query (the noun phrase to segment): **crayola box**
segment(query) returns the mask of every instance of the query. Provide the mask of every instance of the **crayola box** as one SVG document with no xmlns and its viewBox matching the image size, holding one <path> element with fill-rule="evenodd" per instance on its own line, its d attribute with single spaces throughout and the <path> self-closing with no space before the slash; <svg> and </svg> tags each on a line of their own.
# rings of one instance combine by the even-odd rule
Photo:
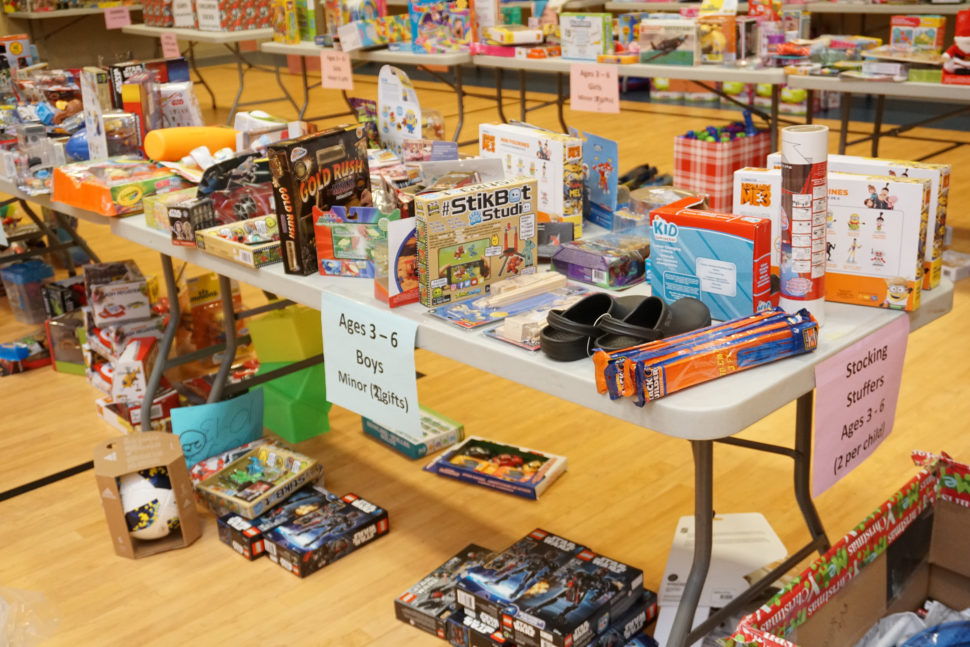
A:
<svg viewBox="0 0 970 647">
<path fill-rule="evenodd" d="M 925 248 L 924 252 L 922 290 L 932 289 L 939 285 L 942 274 L 942 247 L 945 233 L 950 181 L 951 164 L 933 163 L 842 155 L 828 155 L 828 170 L 832 171 L 904 178 L 929 179 L 931 183 L 928 208 L 928 215 Z M 767 167 L 780 167 L 780 153 L 772 153 L 768 158 Z"/>
<path fill-rule="evenodd" d="M 506 278 L 536 272 L 537 253 L 536 228 L 536 180 L 522 176 L 415 196 L 414 204 L 416 226 L 419 300 L 422 305 L 431 307 L 486 294 L 491 285 Z"/>
<path fill-rule="evenodd" d="M 669 303 L 683 297 L 694 297 L 705 303 L 710 310 L 712 318 L 723 321 L 743 316 L 770 307 L 770 267 L 771 223 L 769 218 L 723 214 L 682 207 L 694 200 L 686 199 L 651 211 L 651 262 L 650 277 L 652 293 Z"/>
<path fill-rule="evenodd" d="M 484 157 L 499 157 L 503 162 L 506 177 L 521 176 L 534 177 L 537 183 L 536 205 L 539 214 L 555 222 L 571 222 L 574 226 L 574 239 L 580 238 L 582 233 L 583 191 L 584 180 L 582 142 L 579 138 L 542 129 L 501 123 L 480 124 L 479 131 L 480 155 Z"/>
</svg>

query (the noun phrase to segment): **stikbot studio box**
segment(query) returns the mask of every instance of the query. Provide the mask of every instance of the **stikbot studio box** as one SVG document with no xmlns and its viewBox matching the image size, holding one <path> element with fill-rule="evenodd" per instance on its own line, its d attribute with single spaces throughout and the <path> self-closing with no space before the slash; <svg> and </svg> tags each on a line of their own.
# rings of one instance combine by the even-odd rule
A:
<svg viewBox="0 0 970 647">
<path fill-rule="evenodd" d="M 478 618 L 489 626 L 502 627 L 508 638 L 512 638 L 516 619 L 506 629 L 502 623 L 503 611 L 514 600 L 548 578 L 584 548 L 580 545 L 541 529 L 536 529 L 503 551 L 495 555 L 485 563 L 467 570 L 459 580 L 456 595 L 457 603 L 464 608 L 466 614 Z"/>
<path fill-rule="evenodd" d="M 419 296 L 420 304 L 431 307 L 485 294 L 495 282 L 517 275 L 535 273 L 537 257 L 536 200 L 536 179 L 518 177 L 473 185 L 416 196 L 414 202 L 417 238 Z"/>
<path fill-rule="evenodd" d="M 263 556 L 264 552 L 263 534 L 271 529 L 322 508 L 328 503 L 339 500 L 337 496 L 315 485 L 310 485 L 299 490 L 280 505 L 253 519 L 248 519 L 235 513 L 229 513 L 218 518 L 218 533 L 221 540 L 247 559 L 251 561 Z"/>
<path fill-rule="evenodd" d="M 353 494 L 346 494 L 338 500 L 330 502 L 320 508 L 267 531 L 264 535 L 264 547 L 269 558 L 283 568 L 302 578 L 339 559 L 386 534 L 389 528 L 387 511 Z"/>
<path fill-rule="evenodd" d="M 314 223 L 319 216 L 335 205 L 349 206 L 372 206 L 369 184 L 369 176 L 364 129 L 359 125 L 343 125 L 319 132 L 275 143 L 269 146 L 267 154 L 273 181 L 275 207 L 279 222 L 281 245 L 285 272 L 289 274 L 307 275 L 319 272 L 314 234 Z"/>
<path fill-rule="evenodd" d="M 466 570 L 482 563 L 491 555 L 492 551 L 471 543 L 398 597 L 395 601 L 395 614 L 398 619 L 422 630 L 442 638 L 446 638 L 446 623 L 456 610 L 455 587 L 459 578 Z"/>
</svg>

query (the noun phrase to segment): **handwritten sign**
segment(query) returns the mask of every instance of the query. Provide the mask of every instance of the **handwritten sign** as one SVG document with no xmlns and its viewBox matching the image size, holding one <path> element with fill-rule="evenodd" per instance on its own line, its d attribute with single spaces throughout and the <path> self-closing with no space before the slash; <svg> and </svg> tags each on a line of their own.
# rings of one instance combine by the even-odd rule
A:
<svg viewBox="0 0 970 647">
<path fill-rule="evenodd" d="M 252 441 L 263 436 L 263 408 L 264 402 L 262 389 L 253 389 L 248 393 L 226 401 L 187 407 L 180 407 L 172 410 L 172 431 L 180 438 L 187 465 L 191 466 L 200 461 Z"/>
<path fill-rule="evenodd" d="M 586 64 L 575 63 L 570 66 L 570 100 L 572 109 L 578 111 L 609 113 L 620 113 L 618 74 L 617 65 L 598 64 L 594 63 Z"/>
<path fill-rule="evenodd" d="M 105 7 L 104 16 L 106 29 L 119 29 L 131 25 L 130 9 L 126 6 Z"/>
<path fill-rule="evenodd" d="M 162 56 L 167 59 L 182 57 L 179 49 L 177 36 L 173 33 L 164 33 L 160 36 Z"/>
<path fill-rule="evenodd" d="M 909 331 L 908 317 L 901 316 L 889 324 L 816 366 L 815 433 L 812 492 L 814 496 L 821 494 L 867 458 L 892 431 Z"/>
<path fill-rule="evenodd" d="M 323 50 L 321 54 L 321 80 L 323 89 L 353 90 L 354 84 L 350 57 L 347 52 L 336 50 Z"/>
<path fill-rule="evenodd" d="M 321 307 L 323 342 L 326 356 L 325 369 L 327 396 L 330 401 L 418 440 L 421 436 L 414 354 L 416 323 L 382 309 L 372 308 L 341 296 L 323 293 Z"/>
</svg>

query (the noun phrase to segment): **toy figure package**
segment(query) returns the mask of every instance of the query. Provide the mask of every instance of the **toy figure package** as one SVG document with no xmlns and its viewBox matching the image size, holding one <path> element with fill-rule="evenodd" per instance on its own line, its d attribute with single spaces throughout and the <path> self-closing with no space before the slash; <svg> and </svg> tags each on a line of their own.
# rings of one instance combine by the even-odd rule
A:
<svg viewBox="0 0 970 647">
<path fill-rule="evenodd" d="M 264 533 L 264 547 L 270 560 L 301 578 L 309 575 L 384 535 L 389 531 L 389 524 L 387 511 L 353 494 L 347 494 L 340 498 Z"/>
<path fill-rule="evenodd" d="M 411 625 L 441 638 L 445 638 L 445 626 L 450 617 L 456 612 L 455 589 L 458 579 L 469 569 L 480 565 L 492 556 L 492 551 L 474 544 L 470 544 L 402 594 L 395 601 L 395 614 L 398 619 Z"/>
<path fill-rule="evenodd" d="M 275 207 L 279 222 L 285 273 L 305 275 L 318 271 L 316 248 L 314 236 L 314 221 L 334 206 L 371 206 L 372 202 L 370 189 L 364 128 L 359 125 L 342 125 L 316 133 L 272 144 L 268 150 L 273 183 Z"/>
<path fill-rule="evenodd" d="M 378 99 L 378 123 L 380 142 L 401 157 L 404 139 L 420 138 L 422 118 L 421 107 L 412 83 L 406 73 L 398 68 L 388 65 L 383 65 L 379 74 Z"/>
<path fill-rule="evenodd" d="M 493 283 L 509 277 L 536 272 L 536 180 L 520 177 L 457 188 L 416 196 L 414 202 L 417 234 L 419 291 L 421 304 L 430 307 L 485 294 Z"/>
</svg>

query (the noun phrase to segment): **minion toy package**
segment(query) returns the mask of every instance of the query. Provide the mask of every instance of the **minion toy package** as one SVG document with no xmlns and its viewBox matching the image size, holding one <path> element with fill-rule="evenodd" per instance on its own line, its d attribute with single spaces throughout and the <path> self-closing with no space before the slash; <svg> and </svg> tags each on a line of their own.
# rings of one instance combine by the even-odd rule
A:
<svg viewBox="0 0 970 647">
<path fill-rule="evenodd" d="M 360 124 L 339 126 L 316 133 L 272 144 L 267 152 L 273 185 L 275 207 L 279 222 L 285 273 L 307 276 L 318 271 L 317 253 L 314 235 L 314 222 L 334 206 L 355 207 L 370 207 L 372 203 L 364 128 Z"/>
<path fill-rule="evenodd" d="M 431 307 L 486 294 L 490 286 L 498 281 L 518 275 L 535 273 L 537 260 L 536 197 L 537 185 L 534 179 L 517 177 L 416 196 L 414 203 L 416 222 L 420 304 Z"/>
</svg>

